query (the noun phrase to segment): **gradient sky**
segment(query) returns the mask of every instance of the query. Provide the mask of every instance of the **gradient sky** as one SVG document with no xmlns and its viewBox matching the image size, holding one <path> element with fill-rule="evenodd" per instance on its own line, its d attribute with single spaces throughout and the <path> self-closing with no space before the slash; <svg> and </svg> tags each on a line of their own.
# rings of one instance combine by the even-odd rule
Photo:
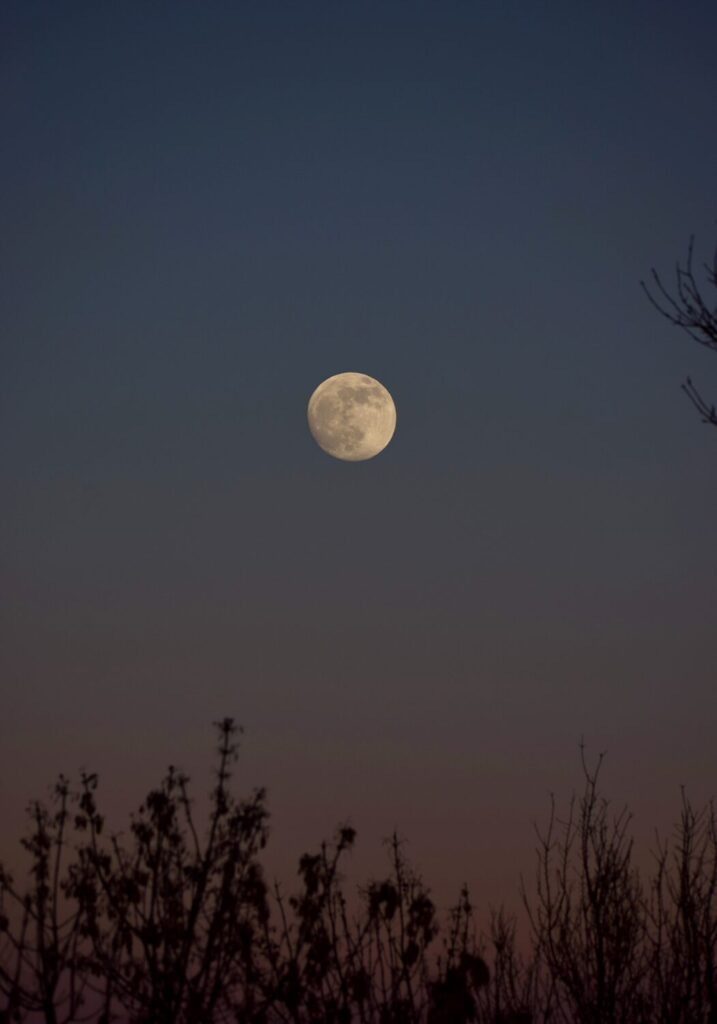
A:
<svg viewBox="0 0 717 1024">
<path fill-rule="evenodd" d="M 288 879 L 297 855 L 349 818 L 360 833 L 354 864 L 369 871 L 382 864 L 381 839 L 397 826 L 440 902 L 449 900 L 465 878 L 482 897 L 514 899 L 518 872 L 530 869 L 534 819 L 543 819 L 550 789 L 565 798 L 579 782 L 578 743 L 607 752 L 607 793 L 634 806 L 638 836 L 674 819 L 683 782 L 698 802 L 716 789 L 717 432 L 702 425 L 678 386 L 688 372 L 710 397 L 717 397 L 717 360 L 657 316 L 638 287 L 653 264 L 668 274 L 694 231 L 701 260 L 717 241 L 716 7 L 713 1 L 605 3 L 182 2 L 105 4 L 15 1 L 0 8 L 1 408 L 0 854 L 11 856 L 27 800 L 44 794 L 57 771 L 97 770 L 116 827 L 171 760 L 208 786 L 213 719 L 232 714 L 246 727 L 240 786 L 267 785 L 272 815 L 271 863 Z M 305 427 L 307 399 L 320 380 L 343 369 L 371 373 L 391 390 L 398 409 L 397 435 L 377 460 L 347 465 L 322 454 Z"/>
</svg>

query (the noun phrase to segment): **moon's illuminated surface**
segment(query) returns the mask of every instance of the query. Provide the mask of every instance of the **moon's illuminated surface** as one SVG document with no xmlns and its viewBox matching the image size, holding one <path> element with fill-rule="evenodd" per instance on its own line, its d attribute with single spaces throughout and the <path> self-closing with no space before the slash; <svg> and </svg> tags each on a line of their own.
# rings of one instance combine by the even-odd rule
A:
<svg viewBox="0 0 717 1024">
<path fill-rule="evenodd" d="M 307 414 L 310 431 L 318 445 L 331 456 L 346 461 L 362 461 L 374 457 L 386 447 L 394 434 L 396 423 L 396 409 L 390 393 L 379 381 L 367 375 L 354 372 L 343 372 L 330 377 L 322 382 L 313 393 L 309 401 Z"/>
</svg>

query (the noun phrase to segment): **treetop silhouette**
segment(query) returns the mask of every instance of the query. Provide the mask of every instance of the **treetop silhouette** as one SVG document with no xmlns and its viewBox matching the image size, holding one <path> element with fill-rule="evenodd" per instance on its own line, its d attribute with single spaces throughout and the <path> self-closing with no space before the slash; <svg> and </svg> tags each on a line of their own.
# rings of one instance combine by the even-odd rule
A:
<svg viewBox="0 0 717 1024">
<path fill-rule="evenodd" d="M 57 1024 L 128 1022 L 135 1024 L 354 1024 L 573 1024 L 717 1023 L 717 830 L 713 805 L 695 812 L 683 792 L 682 813 L 671 841 L 657 843 L 654 875 L 643 880 L 634 864 L 628 811 L 613 811 L 598 789 L 601 760 L 591 769 L 582 751 L 583 791 L 561 816 L 552 800 L 546 828 L 538 831 L 535 884 L 521 883 L 529 928 L 529 950 L 520 955 L 515 918 L 496 908 L 480 930 L 465 886 L 445 921 L 438 913 L 427 886 L 408 862 L 397 834 L 387 839 L 387 874 L 360 886 L 353 901 L 346 896 L 341 866 L 355 844 L 356 833 L 348 824 L 299 860 L 296 890 L 286 895 L 278 882 L 268 883 L 261 856 L 268 840 L 266 794 L 260 789 L 241 801 L 231 791 L 239 731 L 230 718 L 218 723 L 215 778 L 205 828 L 198 828 L 187 776 L 171 766 L 159 786 L 151 790 L 123 833 L 110 831 L 100 810 L 97 775 L 84 773 L 76 790 L 61 775 L 48 808 L 33 801 L 23 845 L 30 867 L 22 884 L 0 865 L 0 1021 Z"/>
</svg>

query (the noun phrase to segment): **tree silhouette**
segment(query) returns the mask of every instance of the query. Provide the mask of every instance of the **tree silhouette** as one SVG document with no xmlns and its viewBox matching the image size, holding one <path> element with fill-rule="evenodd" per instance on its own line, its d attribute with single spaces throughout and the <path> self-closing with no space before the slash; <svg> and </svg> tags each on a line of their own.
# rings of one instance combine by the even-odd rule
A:
<svg viewBox="0 0 717 1024">
<path fill-rule="evenodd" d="M 0 1021 L 54 1024 L 230 1024 L 584 1024 L 717 1024 L 717 825 L 712 804 L 696 813 L 683 793 L 681 816 L 671 840 L 656 844 L 654 876 L 642 881 L 634 865 L 628 811 L 613 812 L 598 787 L 601 757 L 593 770 L 582 755 L 584 790 L 560 817 L 553 799 L 545 828 L 538 831 L 535 885 L 521 885 L 529 926 L 527 951 L 519 954 L 516 919 L 497 908 L 479 932 L 466 887 L 444 921 L 438 913 L 428 888 L 406 859 L 404 843 L 394 834 L 387 842 L 388 870 L 346 897 L 341 869 L 357 838 L 350 825 L 300 859 L 294 893 L 267 883 L 261 860 L 268 834 L 264 791 L 236 800 L 231 785 L 239 732 L 230 718 L 217 724 L 216 775 L 204 828 L 198 826 L 186 776 L 171 766 L 159 786 L 150 791 L 124 833 L 110 833 L 98 806 L 98 779 L 85 773 L 76 793 L 62 776 L 56 784 L 49 809 L 36 802 L 29 807 L 30 829 L 22 844 L 30 866 L 24 887 L 0 866 Z"/>
<path fill-rule="evenodd" d="M 266 843 L 266 813 L 261 789 L 249 801 L 237 802 L 227 789 L 237 754 L 236 730 L 231 719 L 219 723 L 218 763 L 206 837 L 202 842 L 196 827 L 185 775 L 170 767 L 160 787 L 150 792 L 131 823 L 129 842 L 116 835 L 103 842 L 103 819 L 96 809 L 96 776 L 84 774 L 76 826 L 88 837 L 79 847 L 78 888 L 71 892 L 85 912 L 93 971 L 104 979 L 105 1016 L 110 1018 L 113 999 L 118 1000 L 134 1020 L 165 1024 L 205 1024 L 229 1008 L 244 1020 L 261 1019 L 261 998 L 253 946 L 267 916 L 266 888 L 257 856 Z"/>
<path fill-rule="evenodd" d="M 650 968 L 661 1019 L 678 1022 L 699 1021 L 717 1023 L 717 821 L 712 801 L 698 813 L 693 809 L 683 791 L 680 820 L 674 830 L 673 843 L 658 843 L 656 875 L 652 883 L 648 919 L 650 927 Z"/>
<path fill-rule="evenodd" d="M 553 800 L 546 832 L 539 833 L 535 894 L 533 902 L 526 894 L 526 905 L 536 945 L 547 973 L 546 1009 L 556 1007 L 552 1019 L 603 1024 L 642 1020 L 648 1004 L 645 990 L 648 985 L 642 887 L 632 863 L 632 843 L 628 836 L 629 814 L 624 808 L 611 817 L 608 802 L 598 794 L 597 786 L 602 757 L 593 771 L 588 767 L 581 747 L 585 788 L 580 801 L 571 800 L 566 819 L 558 819 Z"/>
<path fill-rule="evenodd" d="M 693 258 L 694 236 L 690 237 L 685 267 L 676 264 L 676 291 L 674 296 L 669 294 L 655 268 L 651 269 L 654 286 L 660 297 L 656 300 L 643 280 L 641 285 L 649 300 L 659 313 L 672 323 L 686 331 L 691 338 L 712 351 L 717 352 L 717 303 L 711 308 L 703 298 L 693 271 Z M 688 376 L 682 388 L 705 422 L 717 427 L 717 407 L 704 399 Z M 712 264 L 703 264 L 708 283 L 717 289 L 717 250 L 716 246 Z"/>
<path fill-rule="evenodd" d="M 74 868 L 67 864 L 67 838 L 71 825 L 69 783 L 61 775 L 53 789 L 51 809 L 35 801 L 27 808 L 30 825 L 29 834 L 20 841 L 31 860 L 30 879 L 22 890 L 0 863 L 0 990 L 6 1001 L 0 1021 L 23 1020 L 27 1013 L 38 1013 L 49 1024 L 71 1024 L 82 1019 L 80 1012 L 88 982 L 80 952 L 86 925 L 86 903 L 82 900 L 68 903 L 67 898 L 74 887 Z"/>
</svg>

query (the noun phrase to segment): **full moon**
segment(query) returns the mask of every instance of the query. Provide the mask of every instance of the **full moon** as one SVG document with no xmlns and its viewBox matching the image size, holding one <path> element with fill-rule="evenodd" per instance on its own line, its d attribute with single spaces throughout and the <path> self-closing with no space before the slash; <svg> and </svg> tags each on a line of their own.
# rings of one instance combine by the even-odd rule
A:
<svg viewBox="0 0 717 1024">
<path fill-rule="evenodd" d="M 311 395 L 307 412 L 309 428 L 316 443 L 329 455 L 345 461 L 360 461 L 373 458 L 387 446 L 394 434 L 396 423 L 396 409 L 390 393 L 379 381 L 367 375 L 355 372 L 343 372 L 330 377 L 322 382 Z"/>
</svg>

